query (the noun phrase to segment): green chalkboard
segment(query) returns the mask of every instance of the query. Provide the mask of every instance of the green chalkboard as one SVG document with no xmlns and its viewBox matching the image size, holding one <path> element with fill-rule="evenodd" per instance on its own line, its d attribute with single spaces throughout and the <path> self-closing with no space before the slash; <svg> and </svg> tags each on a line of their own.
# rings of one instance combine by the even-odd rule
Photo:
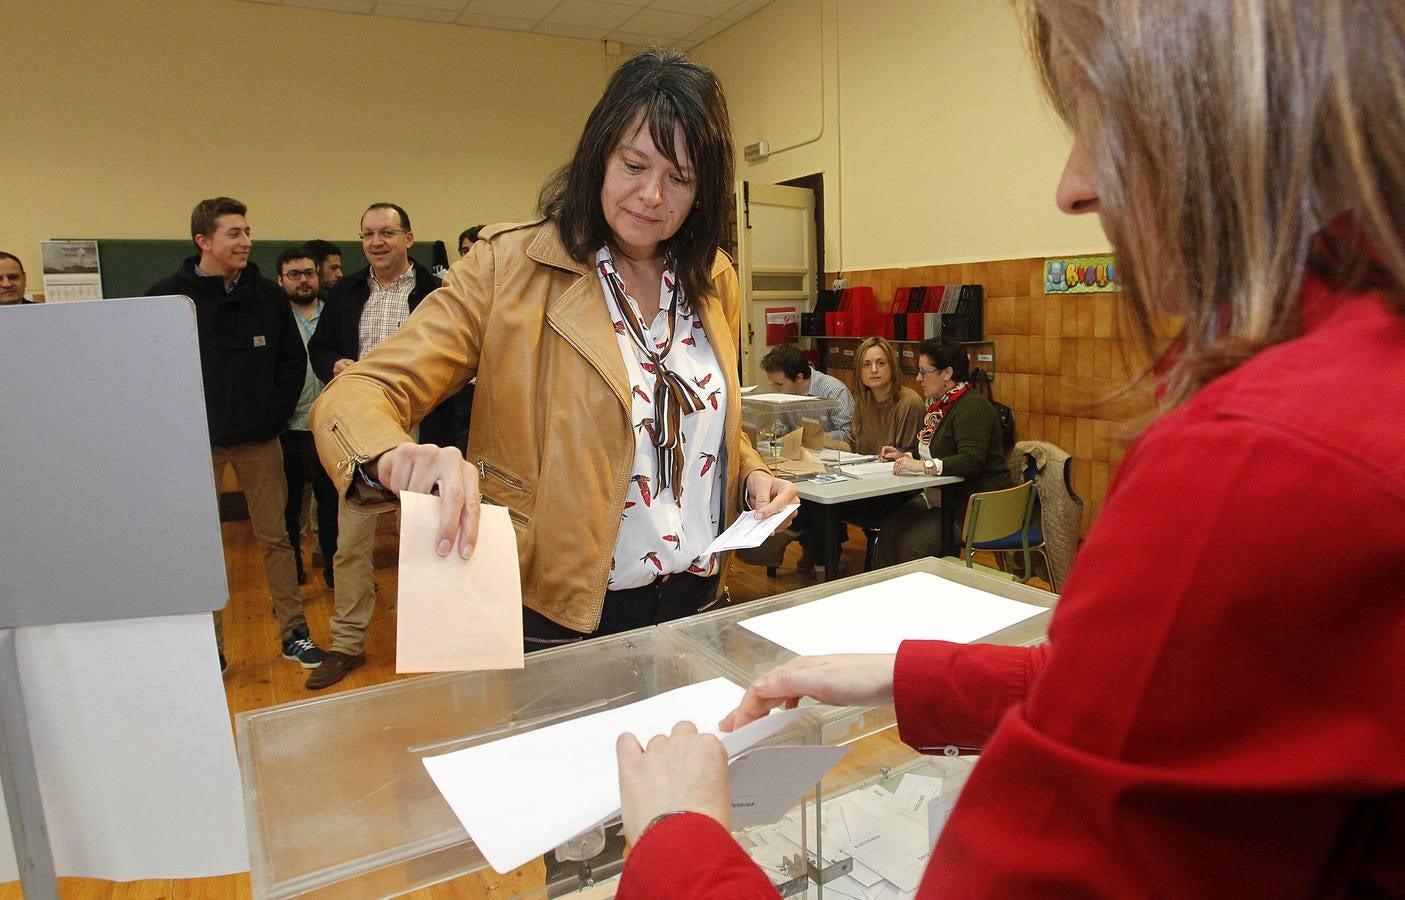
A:
<svg viewBox="0 0 1405 900">
<path fill-rule="evenodd" d="M 186 240 L 98 239 L 98 245 L 104 297 L 111 298 L 142 296 L 153 284 L 175 272 L 185 258 L 196 253 L 193 242 Z M 274 263 L 282 249 L 302 243 L 289 240 L 267 240 L 254 242 L 251 257 L 262 274 L 271 279 L 275 278 Z M 368 265 L 358 239 L 333 240 L 343 251 L 343 272 L 349 274 Z M 417 242 L 410 249 L 411 257 L 432 269 L 432 242 Z"/>
</svg>

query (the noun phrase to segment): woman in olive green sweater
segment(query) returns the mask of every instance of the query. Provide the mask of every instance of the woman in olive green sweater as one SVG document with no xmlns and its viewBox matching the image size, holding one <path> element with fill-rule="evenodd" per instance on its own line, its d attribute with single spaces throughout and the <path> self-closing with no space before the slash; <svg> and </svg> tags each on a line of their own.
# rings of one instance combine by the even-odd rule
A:
<svg viewBox="0 0 1405 900">
<path fill-rule="evenodd" d="M 968 357 L 963 347 L 928 339 L 919 346 L 918 380 L 929 405 L 914 445 L 905 451 L 890 446 L 883 449 L 883 458 L 894 460 L 894 473 L 956 475 L 966 479 L 952 492 L 959 501 L 958 522 L 964 515 L 967 496 L 973 493 L 1013 487 L 1004 453 L 998 412 L 988 399 L 970 390 Z M 889 515 L 883 523 L 875 560 L 877 566 L 887 566 L 940 552 L 940 513 L 920 494 Z"/>
</svg>

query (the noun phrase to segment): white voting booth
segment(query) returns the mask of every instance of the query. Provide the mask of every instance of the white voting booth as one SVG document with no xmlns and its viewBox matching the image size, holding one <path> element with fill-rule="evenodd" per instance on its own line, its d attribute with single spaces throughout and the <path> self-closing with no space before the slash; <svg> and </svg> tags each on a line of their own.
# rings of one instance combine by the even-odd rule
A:
<svg viewBox="0 0 1405 900">
<path fill-rule="evenodd" d="M 186 297 L 162 297 L 0 308 L 0 607 L 0 771 L 11 841 L 0 833 L 0 881 L 22 879 L 26 898 L 57 897 L 57 875 L 109 878 L 193 877 L 248 868 L 238 775 L 208 613 L 225 605 L 227 592 L 205 414 L 194 307 Z"/>
</svg>

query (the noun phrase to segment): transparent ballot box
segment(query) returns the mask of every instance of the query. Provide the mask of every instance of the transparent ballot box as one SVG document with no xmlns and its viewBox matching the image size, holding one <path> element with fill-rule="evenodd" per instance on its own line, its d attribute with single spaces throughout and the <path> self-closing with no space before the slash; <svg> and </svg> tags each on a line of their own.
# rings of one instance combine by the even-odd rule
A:
<svg viewBox="0 0 1405 900">
<path fill-rule="evenodd" d="M 1008 645 L 1033 645 L 1045 641 L 1057 595 L 1029 586 L 990 576 L 950 561 L 928 557 L 900 565 L 826 582 L 769 598 L 736 605 L 660 625 L 660 630 L 676 634 L 683 640 L 697 645 L 736 681 L 744 685 L 793 657 L 795 653 L 739 625 L 742 621 L 774 611 L 794 607 L 860 587 L 875 584 L 915 572 L 924 572 L 998 596 L 1050 609 L 1046 612 L 981 638 L 981 642 Z M 834 710 L 821 717 L 821 742 L 827 744 L 843 744 L 896 725 L 892 706 L 865 709 L 853 708 Z"/>
<path fill-rule="evenodd" d="M 879 707 L 836 709 L 814 714 L 821 744 L 847 746 L 848 753 L 796 810 L 775 827 L 752 828 L 737 834 L 738 840 L 781 888 L 798 896 L 843 898 L 872 895 L 887 882 L 887 896 L 910 896 L 925 866 L 928 855 L 978 758 L 957 747 L 944 748 L 943 755 L 925 756 L 900 742 L 892 705 Z M 961 564 L 931 557 L 668 623 L 659 627 L 697 645 L 743 685 L 794 656 L 793 652 L 739 625 L 743 620 L 921 571 L 998 596 L 1046 608 L 1046 612 L 980 638 L 980 642 L 1027 647 L 1045 641 L 1057 595 L 969 569 Z M 778 879 L 776 846 L 800 845 L 805 858 L 778 859 L 785 871 L 802 877 L 783 886 Z"/>
<path fill-rule="evenodd" d="M 805 396 L 782 400 L 768 399 L 775 396 L 757 387 L 755 394 L 742 394 L 743 419 L 748 422 L 760 424 L 768 417 L 784 414 L 798 417 L 816 417 L 826 411 L 839 408 L 839 403 L 837 399 Z"/>
<path fill-rule="evenodd" d="M 487 864 L 431 780 L 421 759 L 639 701 L 679 687 L 727 675 L 714 659 L 659 629 L 644 629 L 529 655 L 522 670 L 425 675 L 368 688 L 238 714 L 235 722 L 250 840 L 252 886 L 255 897 L 326 896 L 391 896 L 485 868 Z M 541 861 L 514 872 L 506 896 L 538 889 L 549 879 L 570 883 L 572 890 L 587 881 L 580 862 L 548 856 L 545 873 Z M 588 835 L 574 856 L 588 852 L 614 859 L 613 867 L 594 863 L 602 876 L 617 870 L 623 842 L 616 828 L 606 829 L 604 850 Z M 818 736 L 802 723 L 762 743 L 815 741 Z"/>
<path fill-rule="evenodd" d="M 838 408 L 839 401 L 828 398 L 804 397 L 788 397 L 784 400 L 774 399 L 777 395 L 764 393 L 759 386 L 756 393 L 760 396 L 742 395 L 742 426 L 763 458 L 773 460 L 779 457 L 779 441 L 787 433 L 801 426 L 803 419 L 820 420 L 824 412 Z"/>
</svg>

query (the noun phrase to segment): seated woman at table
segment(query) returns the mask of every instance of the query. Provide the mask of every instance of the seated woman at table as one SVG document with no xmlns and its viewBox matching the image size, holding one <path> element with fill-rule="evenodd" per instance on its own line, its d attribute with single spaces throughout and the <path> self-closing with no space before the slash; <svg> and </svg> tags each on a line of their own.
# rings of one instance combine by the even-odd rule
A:
<svg viewBox="0 0 1405 900">
<path fill-rule="evenodd" d="M 905 641 L 895 655 L 798 658 L 755 680 L 725 730 L 808 695 L 829 703 L 894 704 L 901 739 L 925 753 L 951 745 L 985 748 L 929 859 L 918 897 L 1405 897 L 1405 578 L 1405 465 L 1400 464 L 1405 391 L 1405 21 L 1400 4 L 1309 0 L 1157 0 L 1030 0 L 1035 61 L 1074 142 L 1056 197 L 1065 213 L 1097 213 L 1126 279 L 1120 301 L 1144 341 L 1171 315 L 1181 324 L 1175 351 L 1161 363 L 1159 414 L 1127 450 L 1053 614 L 1048 644 L 1036 647 Z M 628 735 L 618 741 L 624 830 L 633 842 L 617 897 L 776 897 L 771 884 L 730 835 L 726 752 L 686 723 L 643 748 Z"/>
<path fill-rule="evenodd" d="M 719 245 L 724 240 L 733 181 L 731 128 L 722 89 L 712 72 L 675 53 L 650 49 L 619 66 L 587 120 L 573 158 L 543 189 L 542 219 L 525 225 L 489 226 L 398 332 L 329 384 L 311 413 L 321 459 L 353 503 L 386 504 L 402 491 L 438 492 L 443 500 L 435 546 L 440 555 L 470 555 L 477 538 L 480 500 L 509 508 L 514 521 L 528 650 L 655 624 L 715 604 L 726 557 L 704 551 L 746 506 L 766 515 L 780 510 L 796 496 L 795 485 L 773 478 L 741 431 L 737 372 L 739 311 L 737 273 Z M 411 424 L 478 375 L 467 462 L 461 449 L 414 444 L 408 437 Z"/>
<path fill-rule="evenodd" d="M 929 404 L 917 439 L 905 450 L 885 445 L 881 457 L 894 460 L 894 474 L 917 474 L 959 476 L 965 480 L 946 494 L 959 506 L 954 510 L 958 525 L 964 517 L 966 499 L 973 493 L 1013 487 L 1003 446 L 998 412 L 988 398 L 970 389 L 968 353 L 958 345 L 930 339 L 919 344 L 918 381 Z M 941 552 L 940 517 L 936 506 L 942 495 L 934 488 L 910 499 L 884 519 L 875 557 L 875 567 L 884 567 Z"/>
<path fill-rule="evenodd" d="M 908 446 L 913 442 L 921 423 L 923 405 L 919 396 L 910 388 L 900 383 L 898 359 L 892 345 L 882 338 L 874 336 L 866 339 L 858 345 L 855 357 L 859 390 L 855 392 L 853 413 L 848 448 L 858 453 L 878 455 L 886 445 Z M 799 566 L 802 571 L 823 569 L 823 518 L 807 503 L 801 508 L 795 525 L 803 551 Z M 904 495 L 892 495 L 846 504 L 843 518 L 862 527 L 877 524 L 904 502 Z M 843 543 L 843 534 L 837 536 L 839 546 Z"/>
<path fill-rule="evenodd" d="M 916 392 L 901 383 L 898 359 L 892 345 L 880 337 L 870 337 L 861 342 L 856 349 L 855 364 L 859 390 L 855 394 L 854 414 L 851 425 L 850 448 L 856 453 L 878 455 L 886 445 L 906 447 L 912 444 L 921 425 L 924 405 Z"/>
</svg>

